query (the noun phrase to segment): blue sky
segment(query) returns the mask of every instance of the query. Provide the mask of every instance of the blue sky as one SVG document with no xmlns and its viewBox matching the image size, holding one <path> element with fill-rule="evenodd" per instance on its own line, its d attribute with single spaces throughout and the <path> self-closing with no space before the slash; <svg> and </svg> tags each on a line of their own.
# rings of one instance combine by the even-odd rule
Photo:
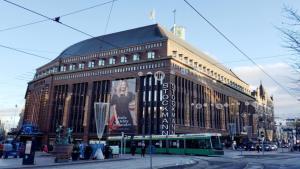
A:
<svg viewBox="0 0 300 169">
<path fill-rule="evenodd" d="M 300 115 L 300 107 L 297 102 L 264 75 L 231 46 L 181 0 L 119 0 L 114 3 L 110 22 L 106 33 L 111 33 L 154 23 L 149 18 L 149 13 L 154 8 L 156 12 L 156 22 L 167 28 L 171 27 L 173 23 L 173 9 L 177 11 L 176 19 L 178 24 L 186 27 L 186 41 L 209 54 L 234 71 L 253 87 L 257 86 L 261 80 L 266 87 L 275 98 L 275 112 L 278 117 L 292 117 Z M 255 59 L 263 68 L 285 86 L 289 87 L 289 78 L 292 74 L 289 65 L 292 62 L 290 52 L 283 48 L 283 40 L 279 31 L 274 26 L 287 26 L 282 24 L 285 20 L 282 9 L 284 4 L 295 8 L 300 7 L 300 1 L 286 0 L 266 0 L 262 1 L 256 0 L 247 1 L 229 0 L 225 1 L 215 0 L 207 0 L 203 1 L 189 0 L 196 8 L 251 57 L 256 58 L 278 55 L 284 55 L 267 59 Z M 0 116 L 2 120 L 12 123 L 13 117 L 24 105 L 24 96 L 28 81 L 33 75 L 35 69 L 48 62 L 47 60 L 0 48 L 1 65 L 0 70 Z M 0 32 L 0 44 L 17 48 L 53 59 L 58 56 L 60 52 L 69 46 L 88 37 L 50 21 L 45 22 L 13 30 Z M 95 36 L 103 35 L 109 10 L 111 3 L 83 12 L 61 18 L 61 21 Z M 30 0 L 26 1 L 14 0 L 12 1 L 51 17 L 55 17 L 69 12 L 98 4 L 110 0 L 84 0 L 78 1 L 62 0 Z M 28 12 L 0 0 L 0 30 L 13 26 L 40 20 L 44 18 Z M 17 103 L 18 109 L 14 108 Z"/>
</svg>

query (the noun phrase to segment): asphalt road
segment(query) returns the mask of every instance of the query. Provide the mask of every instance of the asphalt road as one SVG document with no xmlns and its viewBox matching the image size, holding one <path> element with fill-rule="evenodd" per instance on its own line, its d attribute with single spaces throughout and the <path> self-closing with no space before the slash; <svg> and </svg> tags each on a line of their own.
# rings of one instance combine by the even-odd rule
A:
<svg viewBox="0 0 300 169">
<path fill-rule="evenodd" d="M 253 152 L 245 152 L 241 157 L 241 154 L 237 152 L 231 151 L 233 152 L 229 152 L 223 156 L 219 157 L 193 157 L 191 158 L 200 163 L 190 167 L 186 167 L 186 169 L 300 169 L 300 153 L 292 153 L 270 152 L 264 155 Z"/>
<path fill-rule="evenodd" d="M 204 167 L 202 163 L 189 167 L 184 168 L 186 169 L 300 169 L 300 165 L 286 164 L 265 164 L 250 162 L 215 162 L 211 161 L 210 160 L 209 165 L 205 166 Z"/>
</svg>

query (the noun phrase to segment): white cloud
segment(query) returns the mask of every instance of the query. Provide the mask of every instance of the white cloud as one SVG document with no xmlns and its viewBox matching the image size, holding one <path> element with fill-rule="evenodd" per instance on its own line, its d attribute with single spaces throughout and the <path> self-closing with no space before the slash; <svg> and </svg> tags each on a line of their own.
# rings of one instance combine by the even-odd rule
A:
<svg viewBox="0 0 300 169">
<path fill-rule="evenodd" d="M 290 117 L 300 116 L 300 105 L 296 98 L 291 96 L 283 89 L 274 82 L 257 67 L 255 66 L 241 66 L 233 68 L 233 71 L 242 79 L 249 84 L 251 89 L 256 88 L 260 83 L 261 80 L 263 85 L 266 88 L 269 94 L 274 96 L 275 117 L 276 116 L 285 118 Z M 293 68 L 287 64 L 282 62 L 278 62 L 278 63 L 259 65 L 260 67 L 275 79 L 282 85 L 287 89 L 292 85 L 292 80 L 291 82 Z"/>
</svg>

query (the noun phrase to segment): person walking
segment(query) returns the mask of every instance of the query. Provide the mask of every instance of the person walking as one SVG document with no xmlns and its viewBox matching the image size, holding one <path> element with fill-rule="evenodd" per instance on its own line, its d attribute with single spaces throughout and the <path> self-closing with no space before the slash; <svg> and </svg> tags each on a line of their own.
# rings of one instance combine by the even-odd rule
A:
<svg viewBox="0 0 300 169">
<path fill-rule="evenodd" d="M 131 145 L 131 155 L 134 156 L 135 156 L 136 147 L 134 143 Z"/>
<path fill-rule="evenodd" d="M 49 146 L 45 145 L 43 147 L 43 152 L 48 153 L 48 147 Z"/>
<path fill-rule="evenodd" d="M 141 151 L 141 157 L 145 157 L 146 149 L 146 148 L 145 144 L 142 144 Z"/>
</svg>

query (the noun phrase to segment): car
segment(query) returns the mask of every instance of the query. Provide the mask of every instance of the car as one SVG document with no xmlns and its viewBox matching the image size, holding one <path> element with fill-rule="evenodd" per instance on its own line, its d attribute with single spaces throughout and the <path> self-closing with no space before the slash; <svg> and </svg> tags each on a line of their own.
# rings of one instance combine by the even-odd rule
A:
<svg viewBox="0 0 300 169">
<path fill-rule="evenodd" d="M 247 144 L 247 145 L 245 150 L 250 151 L 255 151 L 256 149 L 256 145 L 254 143 L 251 143 Z"/>
<path fill-rule="evenodd" d="M 273 151 L 277 151 L 278 148 L 277 145 L 273 144 L 271 144 L 271 150 Z"/>
<path fill-rule="evenodd" d="M 264 146 L 264 151 L 271 151 L 271 145 L 269 144 L 264 144 L 263 148 Z"/>
<path fill-rule="evenodd" d="M 3 154 L 3 145 L 4 147 L 3 143 L 0 143 L 0 158 L 2 158 Z"/>
<path fill-rule="evenodd" d="M 15 158 L 17 158 L 19 155 L 19 143 L 18 143 L 14 141 L 12 141 L 8 139 L 8 140 L 4 142 L 3 147 L 3 158 L 5 159 L 10 157 L 11 156 Z"/>
</svg>

